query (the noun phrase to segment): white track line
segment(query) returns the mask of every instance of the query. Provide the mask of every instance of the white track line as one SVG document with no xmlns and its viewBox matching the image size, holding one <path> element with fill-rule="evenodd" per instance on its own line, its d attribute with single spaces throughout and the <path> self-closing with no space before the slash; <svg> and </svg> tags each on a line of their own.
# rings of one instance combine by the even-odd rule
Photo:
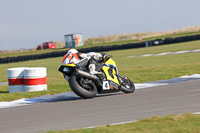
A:
<svg viewBox="0 0 200 133">
<path fill-rule="evenodd" d="M 129 57 L 142 57 L 155 56 L 169 55 L 176 54 L 180 54 L 193 53 L 200 52 L 200 49 L 196 49 L 198 50 L 189 50 L 185 51 L 171 52 L 167 52 L 155 54 L 150 54 L 142 55 L 128 56 Z"/>
</svg>

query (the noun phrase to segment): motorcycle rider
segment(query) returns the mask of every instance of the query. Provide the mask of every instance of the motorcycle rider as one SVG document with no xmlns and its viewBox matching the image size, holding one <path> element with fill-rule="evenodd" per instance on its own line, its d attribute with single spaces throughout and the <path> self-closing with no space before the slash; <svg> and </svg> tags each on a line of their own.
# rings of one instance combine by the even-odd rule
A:
<svg viewBox="0 0 200 133">
<path fill-rule="evenodd" d="M 62 63 L 63 65 L 66 64 L 80 64 L 78 65 L 86 63 L 89 64 L 88 67 L 88 68 L 90 72 L 90 74 L 102 74 L 94 69 L 96 69 L 97 62 L 105 58 L 106 58 L 107 54 L 105 53 L 95 53 L 97 52 L 81 53 L 79 52 L 75 49 L 72 49 L 68 50 L 68 51 L 66 55 L 64 55 Z M 67 78 L 66 76 L 65 79 Z"/>
</svg>

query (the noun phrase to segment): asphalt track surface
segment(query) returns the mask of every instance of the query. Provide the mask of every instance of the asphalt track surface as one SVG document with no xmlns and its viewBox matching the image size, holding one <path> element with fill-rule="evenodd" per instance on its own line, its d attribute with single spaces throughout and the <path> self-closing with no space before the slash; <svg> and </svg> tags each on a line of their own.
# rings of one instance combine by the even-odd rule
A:
<svg viewBox="0 0 200 133">
<path fill-rule="evenodd" d="M 145 118 L 149 118 L 153 116 L 164 116 L 170 114 L 182 114 L 186 112 L 200 112 L 200 80 L 189 81 L 161 86 L 160 86 L 143 89 L 136 90 L 134 93 L 130 94 L 117 93 L 99 96 L 93 99 L 86 100 L 79 98 L 72 98 L 72 99 L 54 102 L 38 103 L 27 106 L 23 106 L 7 108 L 0 109 L 0 133 L 35 133 L 53 130 L 69 129 L 82 128 L 101 125 L 130 121 L 139 120 Z"/>
</svg>

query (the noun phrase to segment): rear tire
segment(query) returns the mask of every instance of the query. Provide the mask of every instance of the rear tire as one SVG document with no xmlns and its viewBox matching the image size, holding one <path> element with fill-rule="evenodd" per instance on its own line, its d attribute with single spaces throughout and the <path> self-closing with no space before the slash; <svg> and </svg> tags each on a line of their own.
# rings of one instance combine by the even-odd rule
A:
<svg viewBox="0 0 200 133">
<path fill-rule="evenodd" d="M 95 84 L 93 83 L 91 84 L 92 90 L 88 90 L 84 88 L 78 83 L 78 79 L 76 75 L 72 75 L 74 76 L 71 76 L 69 80 L 67 81 L 69 81 L 69 85 L 73 92 L 79 96 L 85 99 L 89 99 L 95 97 L 97 94 L 97 88 Z"/>
</svg>

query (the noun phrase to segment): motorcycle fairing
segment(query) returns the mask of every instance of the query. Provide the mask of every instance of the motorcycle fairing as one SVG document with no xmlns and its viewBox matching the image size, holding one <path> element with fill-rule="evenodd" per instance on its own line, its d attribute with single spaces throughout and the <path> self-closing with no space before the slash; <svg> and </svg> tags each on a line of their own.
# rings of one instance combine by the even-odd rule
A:
<svg viewBox="0 0 200 133">
<path fill-rule="evenodd" d="M 119 86 L 120 84 L 117 76 L 117 72 L 116 63 L 111 59 L 110 59 L 106 61 L 104 67 L 103 65 L 102 69 L 104 72 L 108 81 L 113 81 L 113 82 L 118 84 Z M 109 74 L 110 69 L 109 71 L 110 67 L 112 70 L 111 74 L 110 72 Z"/>
<path fill-rule="evenodd" d="M 61 65 L 59 69 L 58 70 L 64 74 L 68 76 L 71 76 L 72 74 L 75 70 L 76 65 L 74 64 L 64 64 L 66 65 Z"/>
</svg>

